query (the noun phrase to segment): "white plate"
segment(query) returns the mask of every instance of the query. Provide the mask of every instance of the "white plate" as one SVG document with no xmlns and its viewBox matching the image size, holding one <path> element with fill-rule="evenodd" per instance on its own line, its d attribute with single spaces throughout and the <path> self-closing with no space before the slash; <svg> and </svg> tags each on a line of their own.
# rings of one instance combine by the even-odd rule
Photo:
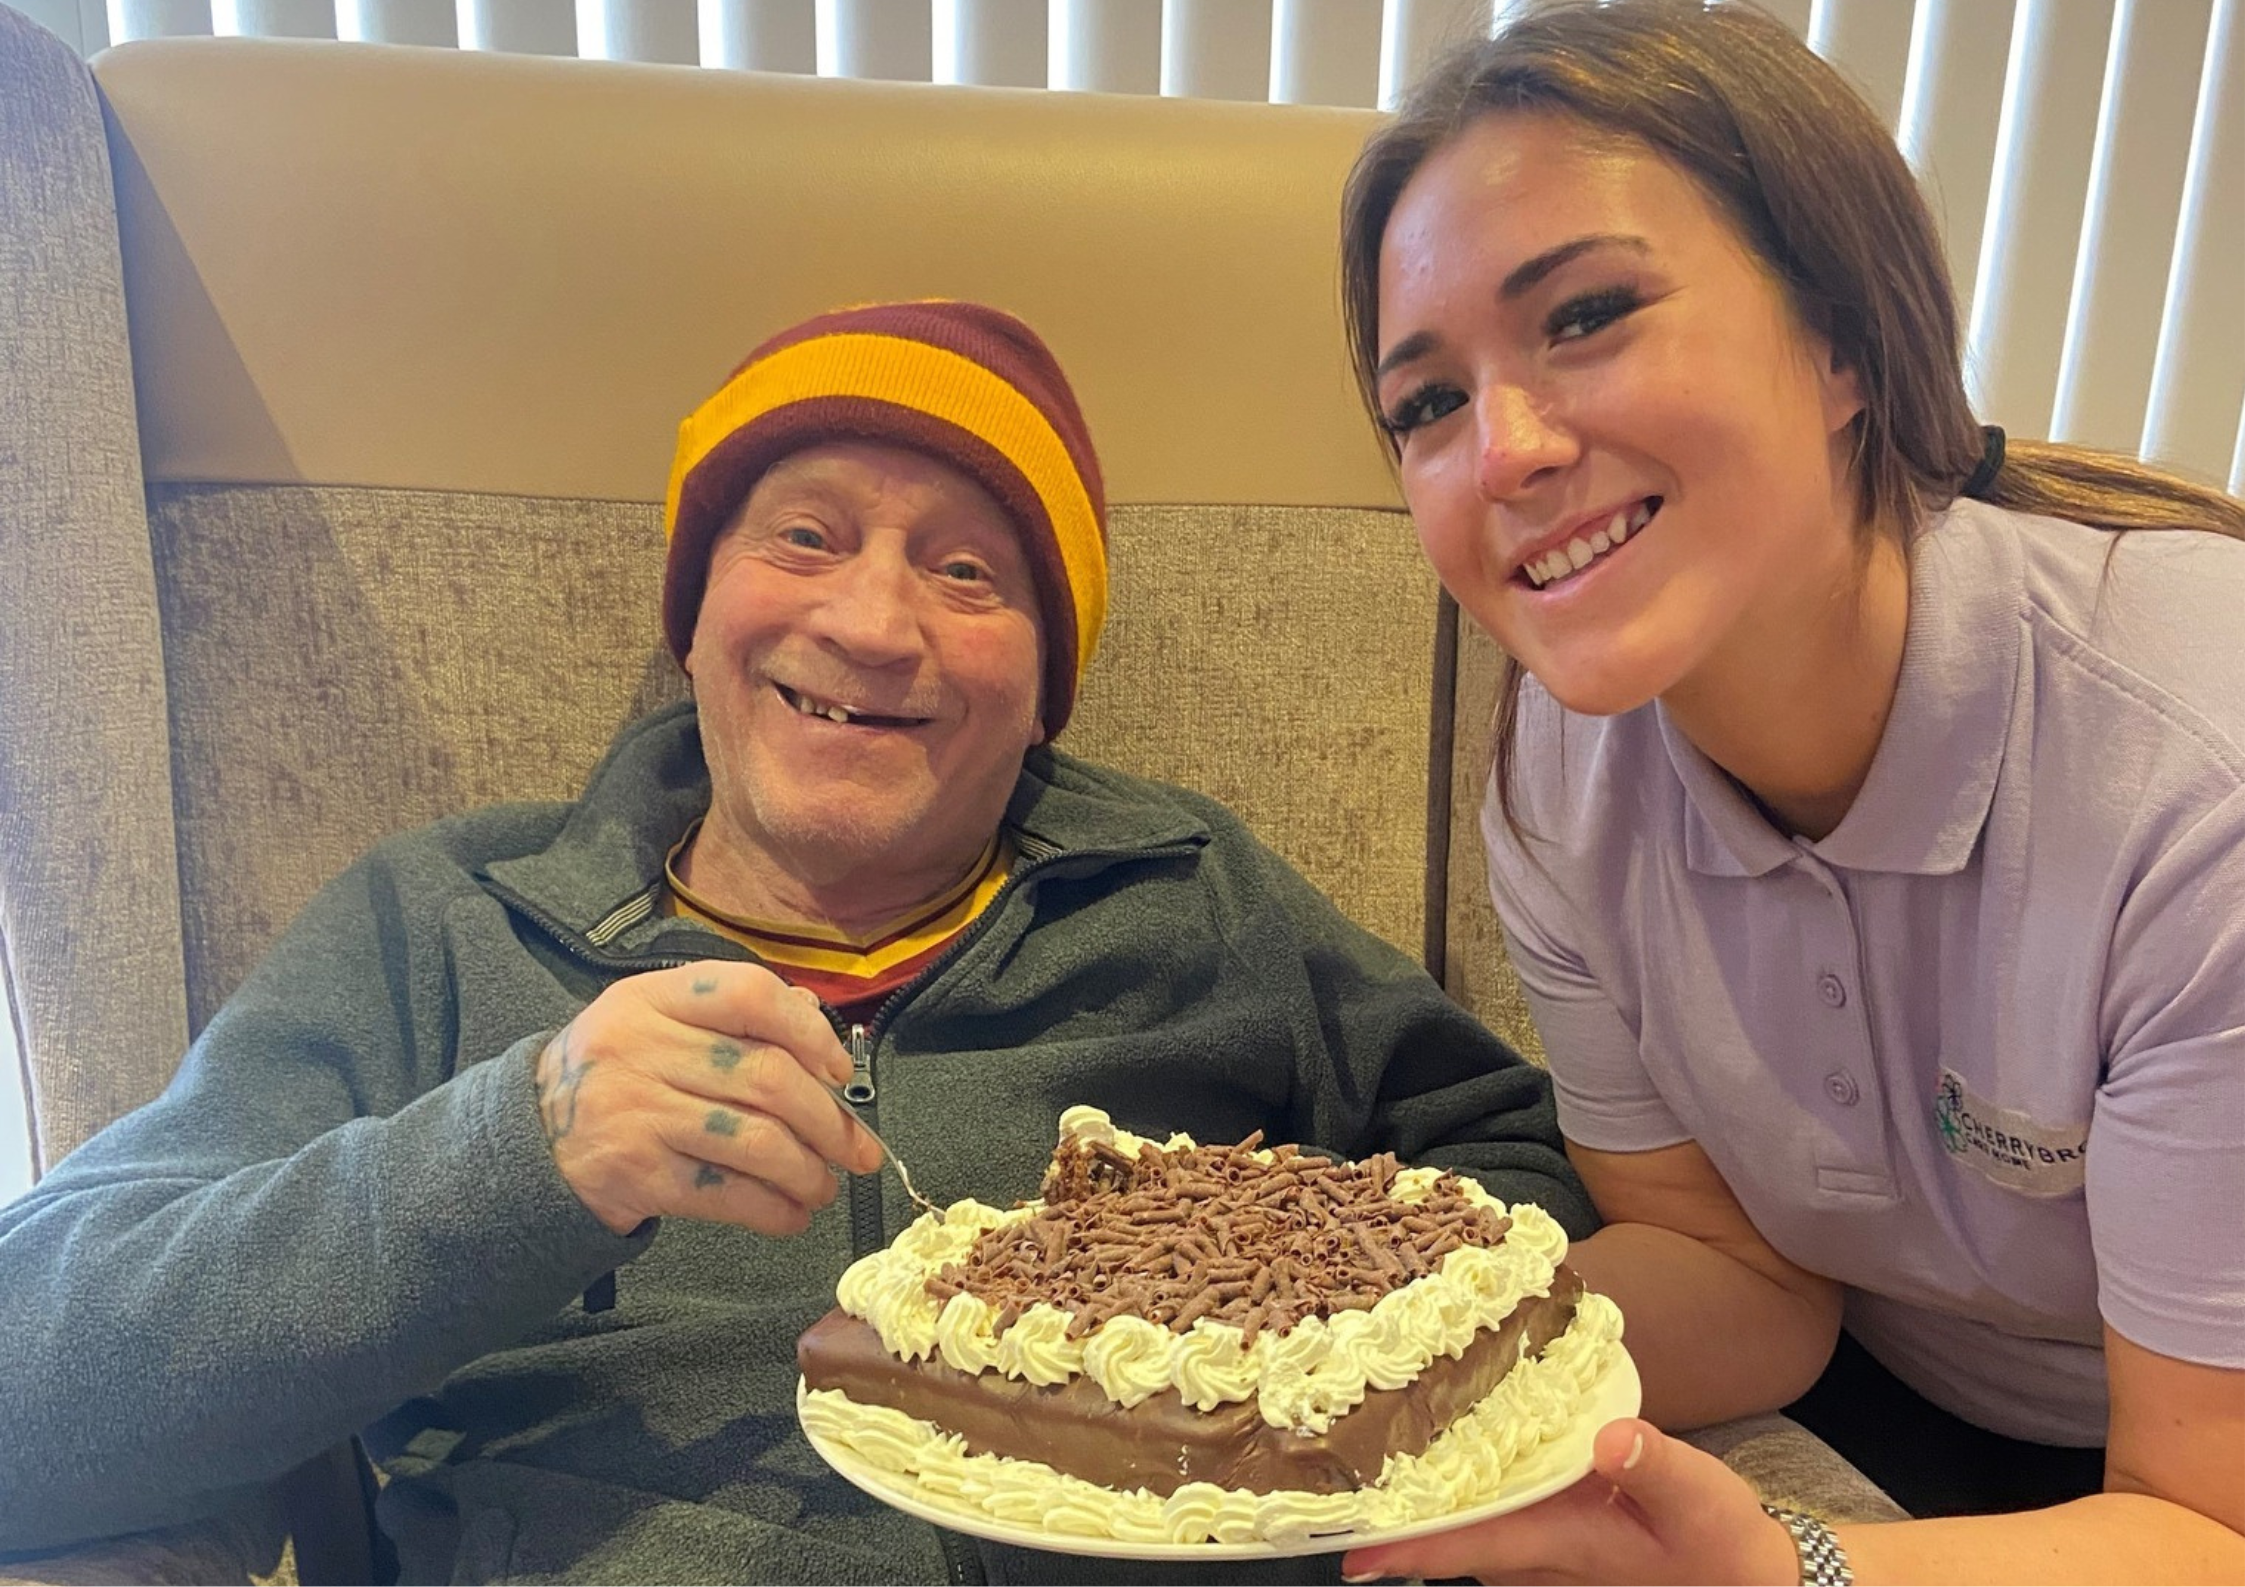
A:
<svg viewBox="0 0 2245 1587">
<path fill-rule="evenodd" d="M 1480 1503 L 1442 1515 L 1386 1528 L 1323 1533 L 1283 1542 L 1201 1543 L 1138 1542 L 1057 1532 L 1003 1521 L 952 1496 L 922 1490 L 915 1478 L 878 1467 L 847 1448 L 806 1431 L 813 1448 L 837 1472 L 860 1489 L 910 1515 L 953 1530 L 1015 1546 L 1099 1557 L 1181 1561 L 1277 1558 L 1313 1555 L 1389 1543 L 1456 1528 L 1529 1506 L 1568 1487 L 1591 1470 L 1594 1433 L 1611 1420 L 1636 1415 L 1641 1403 L 1641 1384 L 1632 1360 L 1617 1342 L 1614 1365 L 1594 1384 L 1574 1428 L 1522 1459 L 1495 1495 Z M 799 1412 L 808 1385 L 798 1379 Z"/>
</svg>

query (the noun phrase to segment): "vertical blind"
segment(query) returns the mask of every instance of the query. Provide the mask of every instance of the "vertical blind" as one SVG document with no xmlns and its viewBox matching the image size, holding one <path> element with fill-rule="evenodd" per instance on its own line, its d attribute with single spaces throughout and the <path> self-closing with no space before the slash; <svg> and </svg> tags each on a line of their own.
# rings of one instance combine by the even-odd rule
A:
<svg viewBox="0 0 2245 1587">
<path fill-rule="evenodd" d="M 1766 8 L 1850 77 L 1889 124 L 1933 201 L 1965 320 L 1968 380 L 1982 415 L 2015 431 L 2134 452 L 2245 492 L 2245 102 L 2244 0 L 1763 0 Z M 8 0 L 89 52 L 118 40 L 205 33 L 348 39 L 869 78 L 1384 107 L 1448 44 L 1498 25 L 1520 0 Z"/>
</svg>

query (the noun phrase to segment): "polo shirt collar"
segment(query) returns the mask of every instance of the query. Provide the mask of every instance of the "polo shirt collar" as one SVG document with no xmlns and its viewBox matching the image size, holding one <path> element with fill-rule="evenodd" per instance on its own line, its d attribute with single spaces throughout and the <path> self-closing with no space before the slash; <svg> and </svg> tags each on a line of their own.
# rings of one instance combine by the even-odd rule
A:
<svg viewBox="0 0 2245 1587">
<path fill-rule="evenodd" d="M 1691 744 L 1662 709 L 1657 712 L 1664 744 L 1686 794 L 1685 853 L 1691 870 L 1706 875 L 1760 876 L 1805 852 L 1834 867 L 1858 871 L 1929 875 L 1955 874 L 1968 864 L 1988 815 L 2003 760 L 2020 667 L 2023 560 L 2014 530 L 2001 510 L 1962 500 L 1930 522 L 1913 547 L 1908 628 L 1894 705 L 1863 788 L 1838 827 L 1818 843 L 1791 838 L 1773 826 L 1726 774 Z"/>
<path fill-rule="evenodd" d="M 1688 866 L 1695 873 L 1715 876 L 1752 877 L 1764 875 L 1791 861 L 1795 845 L 1763 817 L 1727 774 L 1692 744 L 1662 706 L 1654 707 L 1666 751 L 1685 791 L 1685 853 Z"/>
</svg>

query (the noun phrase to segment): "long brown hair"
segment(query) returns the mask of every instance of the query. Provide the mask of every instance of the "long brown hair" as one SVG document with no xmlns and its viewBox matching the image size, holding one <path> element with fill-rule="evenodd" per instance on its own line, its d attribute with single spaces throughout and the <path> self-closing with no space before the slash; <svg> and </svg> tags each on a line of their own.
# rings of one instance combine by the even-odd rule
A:
<svg viewBox="0 0 2245 1587">
<path fill-rule="evenodd" d="M 1389 217 L 1404 188 L 1426 160 L 1482 116 L 1505 111 L 1568 115 L 1592 134 L 1643 142 L 1692 178 L 1779 283 L 1799 320 L 1856 376 L 1863 409 L 1854 421 L 1858 519 L 1868 535 L 1892 525 L 1908 543 L 1930 514 L 1953 499 L 1983 459 L 1983 432 L 1964 391 L 1958 316 L 1934 222 L 1909 169 L 1882 123 L 1846 81 L 1780 22 L 1735 0 L 1549 0 L 1516 19 L 1493 39 L 1465 44 L 1436 64 L 1362 150 L 1345 187 L 1342 233 L 1344 314 L 1358 386 L 1377 423 L 1378 260 Z M 2047 442 L 2014 441 L 1980 500 L 2111 530 L 2194 528 L 2245 538 L 2245 503 L 2123 456 Z M 1513 748 L 1522 669 L 1503 658 L 1493 766 L 1501 812 L 1514 833 Z"/>
</svg>

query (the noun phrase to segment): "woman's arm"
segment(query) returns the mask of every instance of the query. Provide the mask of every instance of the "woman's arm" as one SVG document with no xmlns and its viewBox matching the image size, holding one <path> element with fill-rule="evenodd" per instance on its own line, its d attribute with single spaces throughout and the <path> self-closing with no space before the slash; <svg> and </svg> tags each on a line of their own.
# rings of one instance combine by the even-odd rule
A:
<svg viewBox="0 0 2245 1587">
<path fill-rule="evenodd" d="M 1760 1235 L 1707 1155 L 1695 1142 L 1647 1151 L 1615 1154 L 1569 1144 L 1568 1153 L 1607 1226 L 1570 1250 L 1569 1261 L 1592 1288 L 1613 1298 L 1624 1313 L 1627 1346 L 1645 1384 L 1644 1416 L 1665 1429 L 1685 1429 L 1777 1408 L 1800 1396 L 1816 1379 L 1831 1356 L 1839 1329 L 1841 1287 L 1786 1260 Z"/>
<path fill-rule="evenodd" d="M 1606 1227 L 1571 1248 L 1569 1259 L 1593 1288 L 1614 1298 L 1624 1314 L 1627 1346 L 1644 1379 L 1646 1416 L 1665 1427 L 1690 1427 L 1781 1407 L 1812 1384 L 1829 1359 L 1838 1333 L 1839 1287 L 1781 1257 L 1756 1228 L 1698 1140 L 1698 1121 L 1681 1114 L 1645 1065 L 1639 990 L 1614 963 L 1610 928 L 1585 923 L 1600 912 L 1595 870 L 1584 857 L 1602 841 L 1629 841 L 1626 830 L 1589 835 L 1568 826 L 1583 810 L 1583 789 L 1544 787 L 1530 820 L 1551 837 L 1532 854 L 1490 797 L 1482 816 L 1491 899 L 1504 931 L 1507 953 L 1550 1059 L 1559 1121 L 1568 1155 Z M 1550 753 L 1536 763 L 1551 772 L 1560 765 L 1557 709 L 1546 697 L 1532 718 Z"/>
<path fill-rule="evenodd" d="M 2104 1492 L 2039 1512 L 1836 1529 L 1860 1581 L 2237 1582 L 2245 1579 L 2245 1371 L 2188 1363 L 2138 1347 L 2107 1326 L 2105 1344 L 2111 1408 Z"/>
</svg>

